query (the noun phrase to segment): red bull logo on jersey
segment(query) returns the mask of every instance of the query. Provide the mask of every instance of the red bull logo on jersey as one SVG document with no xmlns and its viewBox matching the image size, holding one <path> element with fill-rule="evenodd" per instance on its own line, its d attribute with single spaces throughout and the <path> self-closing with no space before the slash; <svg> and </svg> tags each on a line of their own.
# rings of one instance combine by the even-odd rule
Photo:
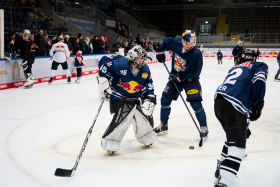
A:
<svg viewBox="0 0 280 187">
<path fill-rule="evenodd" d="M 116 85 L 120 87 L 121 87 L 125 90 L 130 93 L 140 92 L 142 90 L 143 86 L 142 86 L 135 81 L 126 82 L 126 83 L 121 82 L 121 79 L 119 84 Z"/>
<path fill-rule="evenodd" d="M 187 68 L 185 66 L 186 62 L 185 60 L 180 57 L 180 56 L 175 53 L 174 64 L 174 69 L 178 72 L 183 71 Z"/>
<path fill-rule="evenodd" d="M 60 45 L 56 46 L 55 52 L 65 52 L 64 46 L 63 45 Z"/>
</svg>

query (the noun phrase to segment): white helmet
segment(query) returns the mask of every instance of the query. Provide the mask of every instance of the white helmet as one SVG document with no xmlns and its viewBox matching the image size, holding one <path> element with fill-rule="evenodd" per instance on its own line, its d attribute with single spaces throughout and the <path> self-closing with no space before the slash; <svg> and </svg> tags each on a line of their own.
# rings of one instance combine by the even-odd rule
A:
<svg viewBox="0 0 280 187">
<path fill-rule="evenodd" d="M 242 41 L 240 40 L 238 40 L 237 44 L 241 43 L 242 45 Z"/>
<path fill-rule="evenodd" d="M 139 45 L 134 46 L 132 49 L 131 49 L 128 51 L 127 56 L 130 61 L 132 61 L 134 66 L 138 68 L 142 68 L 140 67 L 144 66 L 146 60 L 149 59 L 151 60 L 151 58 L 147 56 L 147 54 L 145 50 L 146 49 L 144 49 Z M 135 63 L 136 59 L 138 59 L 139 58 L 143 60 L 143 63 L 140 65 Z"/>
<path fill-rule="evenodd" d="M 31 33 L 28 29 L 25 29 L 24 31 L 23 29 L 22 36 L 29 38 L 31 34 Z"/>
</svg>

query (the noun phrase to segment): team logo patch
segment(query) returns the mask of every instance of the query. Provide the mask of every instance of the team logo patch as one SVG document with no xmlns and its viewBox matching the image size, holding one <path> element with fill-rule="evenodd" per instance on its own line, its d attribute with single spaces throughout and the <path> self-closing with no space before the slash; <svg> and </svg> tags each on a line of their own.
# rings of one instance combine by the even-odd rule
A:
<svg viewBox="0 0 280 187">
<path fill-rule="evenodd" d="M 195 94 L 199 92 L 197 89 L 193 89 L 191 90 L 190 90 L 186 93 L 190 95 L 192 94 Z"/>
<path fill-rule="evenodd" d="M 116 85 L 120 87 L 121 87 L 125 90 L 130 93 L 140 92 L 142 90 L 143 86 L 142 86 L 135 81 L 126 82 L 126 83 L 121 82 L 121 79 L 119 84 Z"/>
<path fill-rule="evenodd" d="M 146 79 L 148 75 L 148 73 L 143 73 L 142 76 L 142 78 Z"/>
<path fill-rule="evenodd" d="M 183 71 L 187 68 L 185 66 L 186 62 L 185 60 L 175 53 L 174 64 L 174 69 L 178 72 Z"/>
<path fill-rule="evenodd" d="M 112 64 L 112 62 L 108 62 L 107 65 L 110 67 Z"/>
</svg>

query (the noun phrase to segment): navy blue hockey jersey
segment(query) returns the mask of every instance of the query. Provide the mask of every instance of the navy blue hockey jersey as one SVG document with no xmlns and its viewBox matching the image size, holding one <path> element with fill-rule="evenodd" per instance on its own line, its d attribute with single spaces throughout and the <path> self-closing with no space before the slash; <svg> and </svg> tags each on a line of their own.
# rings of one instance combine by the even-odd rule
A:
<svg viewBox="0 0 280 187">
<path fill-rule="evenodd" d="M 203 64 L 202 54 L 200 50 L 199 50 L 195 47 L 189 51 L 187 53 L 187 51 L 183 49 L 182 38 L 180 37 L 170 38 L 172 37 L 166 37 L 163 42 L 161 46 L 159 47 L 157 51 L 162 51 L 166 50 L 168 46 L 170 46 L 173 54 L 172 59 L 172 65 L 171 74 L 175 74 L 180 73 L 183 79 L 199 79 Z"/>
<path fill-rule="evenodd" d="M 146 95 L 154 95 L 154 89 L 153 82 L 149 68 L 146 64 L 142 67 L 139 73 L 135 76 L 132 74 L 130 64 L 127 58 L 122 57 L 118 57 L 118 60 L 114 60 L 108 61 L 108 57 L 104 57 L 100 60 L 102 65 L 100 66 L 99 75 L 105 77 L 109 80 L 112 78 L 112 82 L 111 86 L 112 90 L 112 94 L 110 97 L 111 100 L 116 101 L 123 99 L 134 101 L 135 100 Z"/>
<path fill-rule="evenodd" d="M 222 85 L 219 86 L 216 91 L 215 97 L 216 99 L 217 94 L 220 94 L 233 105 L 235 109 L 249 118 L 252 111 L 252 105 L 256 106 L 258 104 L 263 103 L 266 89 L 266 82 L 268 70 L 268 65 L 262 62 L 249 61 L 238 65 L 230 69 Z"/>
</svg>

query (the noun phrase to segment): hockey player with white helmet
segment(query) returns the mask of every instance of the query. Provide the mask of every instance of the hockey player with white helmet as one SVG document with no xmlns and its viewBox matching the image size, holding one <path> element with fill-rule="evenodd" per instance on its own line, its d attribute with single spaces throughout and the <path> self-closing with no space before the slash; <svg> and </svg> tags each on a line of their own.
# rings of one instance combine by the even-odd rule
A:
<svg viewBox="0 0 280 187">
<path fill-rule="evenodd" d="M 246 143 L 246 139 L 251 135 L 251 131 L 249 130 L 247 120 L 256 121 L 261 115 L 264 104 L 264 98 L 266 90 L 266 82 L 268 71 L 268 67 L 266 63 L 254 61 L 257 55 L 254 53 L 242 51 L 237 57 L 237 65 L 231 68 L 228 72 L 228 74 L 222 84 L 216 89 L 214 109 L 215 114 L 226 134 L 226 140 L 222 149 L 221 157 L 221 161 L 218 160 L 215 176 L 217 180 L 215 187 L 230 187 L 234 181 L 240 167 L 241 162 L 245 155 Z"/>
<path fill-rule="evenodd" d="M 148 147 L 152 145 L 157 139 L 157 134 L 153 130 L 153 119 L 152 115 L 156 105 L 156 97 L 154 93 L 153 81 L 151 77 L 151 73 L 148 66 L 144 63 L 149 58 L 146 52 L 142 47 L 137 45 L 130 49 L 126 58 L 125 58 L 120 55 L 109 57 L 104 56 L 99 63 L 99 74 L 97 77 L 99 85 L 99 89 L 104 91 L 106 94 L 110 94 L 110 111 L 114 116 L 109 126 L 102 137 L 101 144 L 104 150 L 106 150 L 113 155 L 117 151 L 119 151 L 121 142 L 130 124 L 134 125 L 135 136 L 139 142 Z M 113 80 L 110 83 L 109 80 Z"/>
<path fill-rule="evenodd" d="M 33 86 L 34 79 L 31 68 L 32 68 L 32 63 L 35 62 L 31 60 L 31 46 L 32 44 L 29 38 L 31 34 L 31 33 L 28 29 L 24 29 L 26 30 L 23 30 L 22 35 L 23 42 L 20 48 L 20 56 L 22 60 L 21 64 L 24 72 L 25 78 L 26 76 L 26 81 L 24 84 L 25 87 L 28 87 Z"/>
<path fill-rule="evenodd" d="M 154 129 L 155 132 L 159 134 L 167 134 L 168 128 L 168 122 L 169 116 L 171 112 L 171 104 L 172 100 L 177 100 L 179 93 L 173 83 L 175 83 L 180 91 L 184 90 L 187 96 L 187 100 L 190 104 L 194 111 L 200 126 L 200 130 L 202 137 L 206 137 L 208 133 L 207 123 L 206 119 L 206 115 L 203 107 L 201 102 L 202 100 L 202 91 L 201 86 L 199 80 L 203 64 L 202 53 L 195 47 L 196 41 L 196 37 L 195 32 L 190 30 L 186 30 L 181 37 L 177 37 L 173 38 L 169 37 L 165 38 L 161 46 L 158 48 L 156 58 L 161 63 L 165 62 L 165 58 L 164 49 L 165 51 L 169 45 L 172 51 L 171 77 L 169 77 L 169 81 L 163 91 L 161 99 L 161 109 L 160 118 L 161 122 L 159 126 Z"/>
<path fill-rule="evenodd" d="M 49 53 L 53 58 L 53 60 L 51 70 L 51 76 L 49 81 L 47 82 L 50 84 L 51 84 L 56 71 L 59 65 L 61 65 L 63 70 L 65 70 L 65 71 L 67 78 L 67 82 L 70 83 L 71 83 L 71 77 L 70 73 L 68 69 L 67 58 L 69 58 L 70 54 L 70 52 L 67 44 L 63 43 L 64 38 L 61 36 L 58 37 L 58 42 L 52 45 L 52 47 Z"/>
</svg>

